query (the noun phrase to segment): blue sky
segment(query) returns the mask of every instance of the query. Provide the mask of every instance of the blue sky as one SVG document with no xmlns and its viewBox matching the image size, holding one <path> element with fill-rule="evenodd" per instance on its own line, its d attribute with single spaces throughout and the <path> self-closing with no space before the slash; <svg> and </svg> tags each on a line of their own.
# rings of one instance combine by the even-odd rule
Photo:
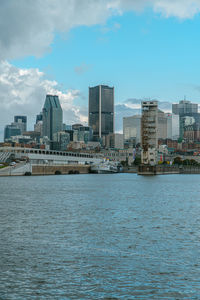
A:
<svg viewBox="0 0 200 300">
<path fill-rule="evenodd" d="M 73 89 L 79 89 L 84 97 L 77 100 L 81 103 L 85 103 L 87 99 L 88 87 L 102 83 L 115 86 L 116 91 L 115 96 L 116 104 L 128 98 L 141 98 L 146 97 L 175 102 L 182 99 L 185 95 L 193 101 L 200 101 L 200 84 L 199 80 L 200 76 L 200 61 L 199 57 L 200 49 L 200 17 L 196 16 L 191 20 L 180 20 L 174 17 L 168 18 L 164 18 L 158 14 L 156 14 L 151 10 L 140 13 L 128 12 L 123 15 L 110 18 L 105 25 L 97 25 L 89 27 L 85 26 L 81 26 L 73 29 L 68 33 L 62 35 L 57 33 L 52 43 L 50 53 L 45 53 L 40 59 L 33 56 L 18 60 L 12 60 L 11 63 L 20 68 L 38 68 L 45 73 L 47 78 L 58 82 L 62 90 Z M 74 70 L 79 67 L 83 70 L 78 73 Z"/>
<path fill-rule="evenodd" d="M 30 130 L 33 129 L 36 114 L 42 110 L 46 93 L 53 93 L 59 96 L 64 113 L 64 121 L 68 124 L 78 122 L 87 123 L 88 87 L 100 84 L 107 84 L 115 87 L 116 121 L 116 130 L 120 132 L 123 116 L 138 113 L 138 99 L 151 98 L 167 103 L 177 102 L 185 97 L 189 100 L 200 103 L 200 61 L 199 57 L 200 49 L 200 0 L 83 0 L 59 0 L 55 1 L 47 0 L 37 0 L 31 2 L 24 0 L 2 0 L 0 10 L 0 140 L 2 137 L 4 125 L 13 121 L 14 114 L 23 114 L 28 116 Z M 135 106 L 126 99 L 135 99 Z"/>
</svg>

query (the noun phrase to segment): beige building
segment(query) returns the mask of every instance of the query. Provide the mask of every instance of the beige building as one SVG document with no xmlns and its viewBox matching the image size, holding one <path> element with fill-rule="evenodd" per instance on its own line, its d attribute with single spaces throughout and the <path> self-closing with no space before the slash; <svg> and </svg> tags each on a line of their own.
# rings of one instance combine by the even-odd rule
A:
<svg viewBox="0 0 200 300">
<path fill-rule="evenodd" d="M 135 116 L 128 117 L 124 117 L 123 120 L 123 128 L 124 142 L 127 142 L 134 139 L 136 144 L 141 142 L 141 115 L 133 115 Z"/>
<path fill-rule="evenodd" d="M 125 148 L 124 147 L 124 139 L 123 134 L 117 133 L 113 134 L 110 134 L 104 137 L 104 144 L 106 148 L 121 149 Z"/>
<path fill-rule="evenodd" d="M 168 125 L 167 113 L 166 115 L 163 111 L 159 110 L 158 111 L 158 129 L 157 136 L 158 134 L 158 139 L 166 139 L 167 137 L 167 123 Z"/>
</svg>

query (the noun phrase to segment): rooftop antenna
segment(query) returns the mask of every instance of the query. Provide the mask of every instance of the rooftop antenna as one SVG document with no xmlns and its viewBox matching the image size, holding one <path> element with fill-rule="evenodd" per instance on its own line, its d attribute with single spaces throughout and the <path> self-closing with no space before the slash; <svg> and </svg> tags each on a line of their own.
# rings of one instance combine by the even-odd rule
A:
<svg viewBox="0 0 200 300">
<path fill-rule="evenodd" d="M 184 95 L 184 101 L 186 101 L 186 95 Z"/>
</svg>

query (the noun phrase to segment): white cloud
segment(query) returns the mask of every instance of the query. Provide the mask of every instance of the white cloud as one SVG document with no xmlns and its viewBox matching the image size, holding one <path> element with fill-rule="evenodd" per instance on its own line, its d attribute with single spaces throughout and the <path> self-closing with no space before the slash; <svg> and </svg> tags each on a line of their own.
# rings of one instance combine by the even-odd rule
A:
<svg viewBox="0 0 200 300">
<path fill-rule="evenodd" d="M 57 82 L 44 79 L 44 74 L 37 69 L 19 69 L 4 61 L 7 60 L 31 55 L 36 56 L 40 56 L 49 51 L 54 38 L 55 32 L 66 33 L 72 28 L 78 26 L 91 26 L 97 24 L 102 24 L 102 28 L 106 28 L 106 21 L 110 16 L 123 14 L 126 11 L 131 10 L 139 12 L 150 6 L 156 13 L 160 13 L 165 17 L 176 17 L 182 19 L 191 18 L 196 14 L 200 12 L 200 0 L 56 0 L 36 0 L 32 1 L 22 0 L 1 0 L 0 9 L 0 115 L 0 132 L 5 124 L 13 121 L 9 118 L 15 114 L 26 114 L 31 118 L 42 109 L 46 93 L 58 94 L 60 98 L 64 111 L 65 120 L 67 123 L 87 121 L 87 115 L 86 108 L 81 108 L 74 105 L 74 99 L 79 96 L 80 92 L 76 90 L 68 91 L 64 93 L 59 90 Z M 86 65 L 78 66 L 76 70 L 80 73 L 86 69 Z M 121 27 L 117 23 L 113 26 L 116 30 Z M 136 104 L 132 109 L 139 108 Z"/>
<path fill-rule="evenodd" d="M 80 92 L 77 90 L 70 90 L 66 92 L 59 91 L 58 84 L 56 81 L 45 80 L 43 73 L 36 69 L 20 69 L 13 66 L 7 62 L 0 62 L 0 110 L 1 114 L 0 123 L 0 131 L 3 132 L 4 125 L 13 121 L 13 116 L 16 114 L 23 114 L 28 116 L 29 123 L 32 127 L 35 120 L 35 117 L 42 109 L 45 99 L 47 93 L 58 95 L 64 112 L 64 121 L 68 124 L 76 122 L 83 122 L 87 121 L 87 116 L 84 109 L 74 105 L 74 99 L 80 96 Z"/>
<path fill-rule="evenodd" d="M 154 9 L 156 12 L 160 12 L 166 17 L 172 17 L 170 16 L 181 18 L 179 19 L 184 19 L 193 18 L 196 14 L 200 12 L 200 1 L 198 0 L 156 0 L 154 4 Z"/>
<path fill-rule="evenodd" d="M 109 17 L 113 15 L 119 15 L 128 10 L 140 11 L 150 6 L 155 12 L 160 13 L 166 17 L 174 16 L 182 19 L 187 18 L 191 18 L 200 11 L 200 0 L 83 0 L 36 0 L 32 1 L 22 0 L 1 0 L 0 19 L 0 59 L 8 59 L 22 57 L 28 55 L 40 56 L 50 50 L 51 43 L 53 42 L 55 32 L 63 33 L 68 32 L 71 28 L 82 25 L 89 26 L 96 24 L 104 24 Z"/>
</svg>

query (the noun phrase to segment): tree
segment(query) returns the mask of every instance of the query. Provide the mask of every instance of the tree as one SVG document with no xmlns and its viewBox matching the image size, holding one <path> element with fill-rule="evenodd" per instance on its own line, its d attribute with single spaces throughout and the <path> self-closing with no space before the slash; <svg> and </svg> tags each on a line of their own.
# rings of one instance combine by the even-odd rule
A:
<svg viewBox="0 0 200 300">
<path fill-rule="evenodd" d="M 190 163 L 191 165 L 195 166 L 199 165 L 199 164 L 196 160 L 192 159 L 191 158 Z"/>
<path fill-rule="evenodd" d="M 141 163 L 141 157 L 140 156 L 136 156 L 134 162 L 132 163 L 136 166 L 140 165 Z"/>
<path fill-rule="evenodd" d="M 189 159 L 184 159 L 186 160 L 183 160 L 182 164 L 185 165 L 190 165 L 191 163 Z"/>
<path fill-rule="evenodd" d="M 177 158 L 174 158 L 173 164 L 176 164 L 181 165 L 183 162 L 180 157 L 175 157 Z"/>
</svg>

